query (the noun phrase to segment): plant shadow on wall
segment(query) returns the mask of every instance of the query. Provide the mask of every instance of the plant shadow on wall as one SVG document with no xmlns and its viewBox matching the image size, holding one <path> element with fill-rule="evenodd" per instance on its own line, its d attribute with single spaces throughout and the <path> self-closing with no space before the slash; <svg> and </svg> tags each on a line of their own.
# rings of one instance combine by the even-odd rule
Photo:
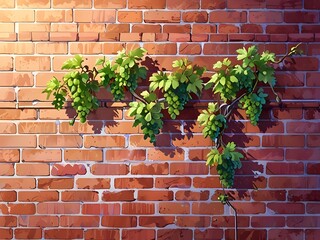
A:
<svg viewBox="0 0 320 240">
<path fill-rule="evenodd" d="M 133 118 L 133 127 L 140 126 L 145 139 L 149 139 L 151 143 L 155 143 L 158 135 L 163 127 L 165 118 L 178 119 L 185 110 L 187 104 L 191 102 L 194 97 L 200 98 L 204 89 L 212 91 L 212 98 L 214 102 L 209 102 L 206 108 L 197 116 L 197 120 L 202 129 L 203 137 L 211 139 L 214 144 L 207 156 L 206 164 L 215 167 L 223 189 L 232 187 L 239 188 L 243 183 L 241 175 L 235 178 L 235 171 L 241 168 L 242 164 L 240 160 L 244 158 L 243 152 L 246 144 L 251 142 L 250 138 L 242 132 L 243 125 L 249 122 L 255 127 L 258 123 L 264 106 L 267 102 L 268 93 L 264 92 L 266 88 L 274 94 L 277 102 L 281 101 L 274 89 L 276 83 L 274 66 L 282 63 L 286 58 L 296 54 L 302 54 L 296 45 L 285 56 L 277 60 L 275 54 L 267 51 L 260 54 L 256 46 L 238 49 L 237 54 L 238 64 L 233 64 L 230 59 L 226 58 L 213 65 L 214 73 L 208 81 L 204 83 L 202 77 L 206 69 L 196 65 L 186 59 L 180 59 L 173 62 L 171 71 L 159 70 L 157 63 L 150 58 L 145 56 L 146 52 L 143 48 L 138 48 L 129 52 L 121 51 L 111 60 L 104 57 L 97 60 L 96 65 L 92 68 L 83 64 L 84 60 L 82 56 L 77 55 L 65 62 L 61 68 L 68 71 L 60 82 L 56 77 L 49 81 L 44 93 L 54 96 L 53 104 L 56 109 L 62 109 L 66 100 L 70 100 L 75 113 L 70 122 L 72 126 L 79 117 L 80 123 L 84 123 L 88 120 L 110 120 L 117 116 L 117 111 L 99 107 L 102 102 L 98 100 L 106 96 L 108 100 L 111 96 L 114 101 L 127 102 L 129 106 L 128 116 Z M 147 90 L 140 92 L 138 80 L 147 78 L 148 68 L 153 72 L 148 81 Z M 258 171 L 262 169 L 253 163 L 248 164 L 243 160 L 244 166 L 252 169 L 239 170 L 246 174 Z M 249 119 L 245 122 L 237 121 L 235 109 L 241 109 Z M 231 206 L 227 194 L 221 194 L 218 199 L 223 203 Z M 105 94 L 101 96 L 101 89 L 106 89 Z M 168 155 L 173 154 L 165 151 Z"/>
</svg>

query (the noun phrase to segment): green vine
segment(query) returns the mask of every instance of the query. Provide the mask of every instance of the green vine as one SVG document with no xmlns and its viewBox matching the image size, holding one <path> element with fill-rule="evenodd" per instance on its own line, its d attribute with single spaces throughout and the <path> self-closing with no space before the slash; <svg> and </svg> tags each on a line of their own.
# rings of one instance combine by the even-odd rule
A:
<svg viewBox="0 0 320 240">
<path fill-rule="evenodd" d="M 54 98 L 52 103 L 56 109 L 61 109 L 68 99 L 77 113 L 69 123 L 73 124 L 78 117 L 81 123 L 85 123 L 89 113 L 98 108 L 99 104 L 96 94 L 101 88 L 107 88 L 111 93 L 115 101 L 120 101 L 124 99 L 126 90 L 133 95 L 136 100 L 129 103 L 130 108 L 128 112 L 129 116 L 134 117 L 134 126 L 140 126 L 146 139 L 153 143 L 156 141 L 156 136 L 163 126 L 163 112 L 167 110 L 169 115 L 173 120 L 178 116 L 185 106 L 194 96 L 200 97 L 203 89 L 212 89 L 213 97 L 217 101 L 209 103 L 207 109 L 202 111 L 197 120 L 202 127 L 204 136 L 213 140 L 215 144 L 207 156 L 207 165 L 215 165 L 223 188 L 233 187 L 235 171 L 241 167 L 242 156 L 234 142 L 224 143 L 223 136 L 234 108 L 244 109 L 252 125 L 257 125 L 268 95 L 263 91 L 263 87 L 269 87 L 275 95 L 278 102 L 280 99 L 273 89 L 276 83 L 274 65 L 283 62 L 285 58 L 302 52 L 298 49 L 299 44 L 294 47 L 283 57 L 277 60 L 274 53 L 266 51 L 260 54 L 256 46 L 237 50 L 237 59 L 240 64 L 233 64 L 231 60 L 227 58 L 214 64 L 212 68 L 215 72 L 209 81 L 204 84 L 201 78 L 206 69 L 202 67 L 194 65 L 186 59 L 174 60 L 172 72 L 159 71 L 151 76 L 149 80 L 149 90 L 137 95 L 136 91 L 140 79 L 146 79 L 147 68 L 141 64 L 146 52 L 142 47 L 129 52 L 121 51 L 112 59 L 100 58 L 92 69 L 85 65 L 82 56 L 77 55 L 65 62 L 62 66 L 62 70 L 69 70 L 60 81 L 54 77 L 48 82 L 47 87 L 44 91 L 49 98 L 52 93 Z M 220 195 L 222 204 L 228 202 L 227 195 Z"/>
</svg>

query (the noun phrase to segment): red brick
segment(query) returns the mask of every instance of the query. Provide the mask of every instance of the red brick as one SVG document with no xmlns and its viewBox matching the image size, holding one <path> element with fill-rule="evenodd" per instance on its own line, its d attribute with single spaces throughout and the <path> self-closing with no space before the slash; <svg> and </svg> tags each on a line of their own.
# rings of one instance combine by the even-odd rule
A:
<svg viewBox="0 0 320 240">
<path fill-rule="evenodd" d="M 174 224 L 174 217 L 172 216 L 142 216 L 140 217 L 139 218 L 139 226 L 146 227 L 158 227 L 162 228 L 168 225 L 173 224 Z"/>
<path fill-rule="evenodd" d="M 310 174 L 319 174 L 320 172 L 320 164 L 318 163 L 308 163 L 307 166 L 307 173 Z"/>
<path fill-rule="evenodd" d="M 222 214 L 224 213 L 224 209 L 222 205 L 219 204 L 221 203 L 209 203 L 199 202 L 195 202 L 193 203 L 192 204 L 192 214 L 209 215 L 217 215 Z"/>
<path fill-rule="evenodd" d="M 185 203 L 167 202 L 160 202 L 159 205 L 159 213 L 162 214 L 190 214 L 190 205 L 189 203 Z"/>
<path fill-rule="evenodd" d="M 81 229 L 48 229 L 44 231 L 44 234 L 45 238 L 49 239 L 53 238 L 60 239 L 60 238 L 67 239 L 76 239 L 83 238 L 83 230 Z"/>
<path fill-rule="evenodd" d="M 79 214 L 80 212 L 80 203 L 65 203 L 47 202 L 42 202 L 37 204 L 37 212 L 41 214 Z"/>
<path fill-rule="evenodd" d="M 45 163 L 39 163 L 31 164 L 24 163 L 20 164 L 16 164 L 16 174 L 19 176 L 49 176 L 50 172 L 50 165 Z"/>
<path fill-rule="evenodd" d="M 94 191 L 73 191 L 69 190 L 71 191 L 65 191 L 61 193 L 61 200 L 65 202 L 76 202 L 80 201 L 85 202 L 97 202 L 99 197 L 98 194 L 98 192 Z"/>
<path fill-rule="evenodd" d="M 140 239 L 151 240 L 155 239 L 155 230 L 149 229 L 140 229 L 136 230 L 123 230 L 122 233 L 122 238 L 123 240 Z"/>
<path fill-rule="evenodd" d="M 320 191 L 316 190 L 289 190 L 288 193 L 288 200 L 291 201 L 297 202 L 298 201 L 320 201 Z"/>
<path fill-rule="evenodd" d="M 109 189 L 110 187 L 110 179 L 106 178 L 78 178 L 76 182 L 78 188 L 81 189 Z"/>
<path fill-rule="evenodd" d="M 61 150 L 57 150 L 53 149 L 52 150 L 46 149 L 23 149 L 22 154 L 22 160 L 26 162 L 61 162 Z"/>
<path fill-rule="evenodd" d="M 155 149 L 148 149 L 148 160 L 161 161 L 183 161 L 184 159 L 184 150 L 180 148 L 174 149 L 170 149 L 159 148 Z"/>
<path fill-rule="evenodd" d="M 74 10 L 74 21 L 77 22 L 87 22 L 91 23 L 108 22 L 115 22 L 116 20 L 116 11 L 114 10 Z"/>
<path fill-rule="evenodd" d="M 166 1 L 164 0 L 155 1 L 149 0 L 142 0 L 138 1 L 134 0 L 129 0 L 128 3 L 128 8 L 137 9 L 164 9 L 166 6 Z"/>
<path fill-rule="evenodd" d="M 16 238 L 17 239 L 38 239 L 42 238 L 42 229 L 38 228 L 16 228 L 14 231 L 14 235 Z"/>
<path fill-rule="evenodd" d="M 123 203 L 122 206 L 122 214 L 139 215 L 145 215 L 154 214 L 155 212 L 155 207 L 154 203 Z"/>
<path fill-rule="evenodd" d="M 198 192 L 194 192 L 186 190 L 187 191 L 178 190 L 175 195 L 175 199 L 178 201 L 204 201 L 209 199 L 209 191 L 207 190 Z"/>
<path fill-rule="evenodd" d="M 142 161 L 146 159 L 146 150 L 132 150 L 123 149 L 119 150 L 107 150 L 105 160 L 108 161 L 124 161 L 129 160 Z"/>
<path fill-rule="evenodd" d="M 290 227 L 298 227 L 296 228 L 303 227 L 316 227 L 318 226 L 317 223 L 319 220 L 319 216 L 291 216 L 287 217 L 287 226 Z"/>
<path fill-rule="evenodd" d="M 40 191 L 20 191 L 18 195 L 18 200 L 21 202 L 41 202 L 54 201 L 58 201 L 59 197 L 59 193 L 56 191 L 47 191 L 44 190 Z"/>
<path fill-rule="evenodd" d="M 186 12 L 182 14 L 182 20 L 185 22 L 189 22 L 206 23 L 208 20 L 208 13 L 204 11 L 199 11 L 201 12 L 195 11 L 189 11 L 191 12 Z"/>
<path fill-rule="evenodd" d="M 285 201 L 286 199 L 286 191 L 284 190 L 260 190 L 259 188 L 259 191 L 253 191 L 251 194 L 253 200 L 256 201 Z"/>
<path fill-rule="evenodd" d="M 144 13 L 144 21 L 147 23 L 179 23 L 181 18 L 181 13 L 177 11 L 168 11 L 170 12 L 164 11 L 147 11 L 145 12 Z"/>
<path fill-rule="evenodd" d="M 269 186 L 272 188 L 285 188 L 283 187 L 292 188 L 318 188 L 319 186 L 319 180 L 317 177 L 313 177 L 309 176 L 311 177 L 270 177 L 269 180 Z"/>
<path fill-rule="evenodd" d="M 247 20 L 247 14 L 246 12 L 228 11 L 229 12 L 223 11 L 214 11 L 210 13 L 209 18 L 209 22 L 222 23 L 237 23 L 246 22 Z"/>
<path fill-rule="evenodd" d="M 180 227 L 208 227 L 210 224 L 210 217 L 208 216 L 177 216 L 176 219 L 176 225 Z"/>
<path fill-rule="evenodd" d="M 19 226 L 28 227 L 56 227 L 58 226 L 59 218 L 58 216 L 43 216 L 37 215 L 39 216 L 22 216 L 18 217 Z"/>
<path fill-rule="evenodd" d="M 102 150 L 74 150 L 68 149 L 70 150 L 65 150 L 64 157 L 66 161 L 91 161 L 96 162 L 103 161 L 103 154 Z"/>
<path fill-rule="evenodd" d="M 105 201 L 134 201 L 135 199 L 134 194 L 134 190 L 122 190 L 124 191 L 112 192 L 103 192 L 102 196 L 102 200 Z"/>
<path fill-rule="evenodd" d="M 191 185 L 191 178 L 187 177 L 168 177 L 166 178 L 156 178 L 155 181 L 155 187 L 158 188 L 189 188 Z"/>
<path fill-rule="evenodd" d="M 147 50 L 148 54 L 153 55 L 175 55 L 177 52 L 177 45 L 174 43 L 156 44 L 150 43 L 146 43 L 142 46 Z"/>
<path fill-rule="evenodd" d="M 138 175 L 167 175 L 169 172 L 169 167 L 168 163 L 147 164 L 142 163 L 143 164 L 136 165 L 132 165 L 131 168 L 131 174 Z"/>
<path fill-rule="evenodd" d="M 171 163 L 170 168 L 170 174 L 173 175 L 207 175 L 208 173 L 208 166 L 202 163 Z"/>
<path fill-rule="evenodd" d="M 132 23 L 141 23 L 142 21 L 142 11 L 118 11 L 118 20 L 119 22 Z"/>
<path fill-rule="evenodd" d="M 157 232 L 158 240 L 172 239 L 179 240 L 192 240 L 193 234 L 191 229 L 159 229 Z"/>
<path fill-rule="evenodd" d="M 129 166 L 124 164 L 95 164 L 91 166 L 91 173 L 94 175 L 127 175 L 129 172 Z"/>
<path fill-rule="evenodd" d="M 267 147 L 276 147 L 274 146 L 281 147 L 303 147 L 304 145 L 304 136 L 296 135 L 275 135 L 271 136 L 263 136 L 262 141 L 262 146 Z"/>
<path fill-rule="evenodd" d="M 304 204 L 300 203 L 268 203 L 267 206 L 268 210 L 269 209 L 276 214 L 304 214 L 305 212 L 305 208 Z"/>
<path fill-rule="evenodd" d="M 300 9 L 302 6 L 302 0 L 289 0 L 291 1 L 283 0 L 267 0 L 266 3 L 267 8 L 278 9 Z"/>
<path fill-rule="evenodd" d="M 269 12 L 259 11 L 250 11 L 249 14 L 249 21 L 252 23 L 279 23 L 283 22 L 283 16 L 282 12 L 278 11 Z"/>
<path fill-rule="evenodd" d="M 290 237 L 293 236 L 293 239 L 298 240 L 303 240 L 304 238 L 304 234 L 302 230 L 298 229 L 272 229 L 268 231 L 268 238 L 271 240 L 282 239 L 287 237 L 290 236 Z"/>
<path fill-rule="evenodd" d="M 128 189 L 139 188 L 137 189 L 146 188 L 152 188 L 153 186 L 153 179 L 151 178 L 118 178 L 116 179 L 115 180 L 115 188 Z"/>
<path fill-rule="evenodd" d="M 133 216 L 102 216 L 101 223 L 102 226 L 107 227 L 136 227 L 137 225 L 137 217 Z"/>
<path fill-rule="evenodd" d="M 268 171 L 266 171 L 268 175 L 303 175 L 304 171 L 304 164 L 302 163 L 267 163 L 266 170 Z"/>
<path fill-rule="evenodd" d="M 110 239 L 120 240 L 120 231 L 116 229 L 89 229 L 85 231 L 85 239 L 101 239 L 105 238 Z"/>
<path fill-rule="evenodd" d="M 158 191 L 148 190 L 139 190 L 138 193 L 138 200 L 141 201 L 169 201 L 173 200 L 173 193 L 172 191 L 162 190 Z"/>
</svg>

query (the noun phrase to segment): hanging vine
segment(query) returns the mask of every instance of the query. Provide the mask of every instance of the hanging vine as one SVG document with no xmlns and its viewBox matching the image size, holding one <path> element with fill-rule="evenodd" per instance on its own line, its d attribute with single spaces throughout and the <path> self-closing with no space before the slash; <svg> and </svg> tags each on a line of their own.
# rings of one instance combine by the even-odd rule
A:
<svg viewBox="0 0 320 240">
<path fill-rule="evenodd" d="M 110 91 L 115 101 L 124 100 L 125 92 L 129 91 L 137 100 L 129 103 L 130 108 L 127 115 L 134 117 L 133 126 L 140 126 L 146 139 L 153 143 L 156 141 L 156 137 L 163 125 L 163 112 L 167 110 L 169 115 L 173 120 L 178 116 L 188 102 L 194 97 L 201 97 L 203 88 L 212 90 L 214 98 L 219 100 L 208 104 L 207 109 L 202 111 L 197 120 L 203 128 L 203 136 L 216 142 L 207 156 L 207 165 L 215 165 L 223 188 L 233 187 L 235 171 L 242 166 L 240 160 L 244 157 L 238 150 L 234 142 L 224 143 L 223 138 L 224 132 L 227 127 L 234 108 L 244 109 L 252 125 L 257 125 L 268 95 L 262 88 L 268 86 L 276 96 L 276 101 L 281 100 L 274 90 L 276 82 L 274 65 L 283 62 L 286 57 L 302 53 L 296 45 L 284 56 L 277 61 L 275 54 L 267 51 L 260 54 L 256 46 L 237 50 L 237 59 L 240 64 L 233 64 L 231 60 L 227 58 L 214 64 L 213 67 L 214 73 L 209 81 L 204 84 L 201 78 L 206 69 L 202 67 L 194 65 L 186 59 L 174 60 L 172 72 L 159 71 L 150 77 L 148 91 L 144 91 L 139 95 L 135 92 L 138 86 L 139 79 L 146 79 L 147 68 L 141 64 L 146 52 L 143 48 L 138 48 L 128 53 L 121 51 L 111 61 L 104 58 L 98 59 L 95 66 L 91 69 L 87 65 L 83 65 L 84 60 L 82 56 L 78 55 L 66 61 L 62 66 L 62 70 L 69 70 L 60 81 L 54 77 L 48 83 L 44 91 L 48 97 L 53 93 L 54 99 L 52 103 L 56 109 L 61 109 L 68 99 L 77 113 L 70 122 L 72 126 L 77 118 L 84 124 L 89 113 L 98 108 L 99 104 L 96 94 L 102 87 Z M 221 195 L 221 203 L 228 203 L 227 195 Z"/>
</svg>

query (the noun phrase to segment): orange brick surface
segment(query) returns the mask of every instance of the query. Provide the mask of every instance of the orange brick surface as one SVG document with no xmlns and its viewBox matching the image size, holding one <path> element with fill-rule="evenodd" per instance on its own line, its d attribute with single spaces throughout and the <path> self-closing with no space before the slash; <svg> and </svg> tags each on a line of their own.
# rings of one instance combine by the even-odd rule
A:
<svg viewBox="0 0 320 240">
<path fill-rule="evenodd" d="M 281 56 L 300 41 L 304 53 L 276 69 L 276 89 L 284 104 L 276 105 L 272 97 L 271 103 L 263 111 L 260 123 L 254 127 L 248 122 L 243 111 L 238 111 L 226 132 L 225 141 L 233 140 L 240 146 L 245 157 L 242 168 L 235 173 L 235 188 L 227 191 L 238 214 L 238 239 L 276 239 L 315 240 L 319 237 L 320 165 L 319 83 L 320 73 L 320 5 L 318 0 L 96 0 L 89 1 L 77 0 L 6 0 L 0 3 L 0 239 L 110 239 L 117 240 L 172 239 L 176 240 L 233 239 L 235 223 L 232 210 L 227 205 L 223 206 L 217 199 L 222 190 L 216 169 L 205 164 L 206 156 L 214 142 L 204 138 L 196 118 L 207 102 L 212 100 L 212 93 L 206 90 L 201 97 L 187 107 L 175 121 L 164 112 L 164 125 L 155 145 L 144 139 L 141 128 L 132 126 L 134 120 L 127 115 L 131 94 L 126 94 L 124 102 L 113 102 L 111 94 L 105 90 L 96 95 L 102 102 L 97 110 L 89 115 L 87 123 L 82 124 L 77 120 L 72 127 L 68 121 L 75 115 L 68 102 L 61 111 L 56 111 L 42 92 L 53 75 L 62 80 L 65 71 L 61 70 L 62 63 L 77 53 L 83 55 L 90 68 L 104 55 L 109 59 L 123 49 L 129 50 L 140 46 L 147 50 L 148 56 L 144 61 L 148 69 L 148 76 L 160 69 L 172 71 L 172 61 L 184 57 L 207 69 L 204 80 L 208 80 L 213 73 L 212 64 L 226 57 L 236 61 L 236 49 L 256 44 L 261 51 L 269 50 Z M 147 88 L 148 81 L 141 83 L 141 91 Z M 271 97 L 273 92 L 266 90 Z"/>
</svg>

